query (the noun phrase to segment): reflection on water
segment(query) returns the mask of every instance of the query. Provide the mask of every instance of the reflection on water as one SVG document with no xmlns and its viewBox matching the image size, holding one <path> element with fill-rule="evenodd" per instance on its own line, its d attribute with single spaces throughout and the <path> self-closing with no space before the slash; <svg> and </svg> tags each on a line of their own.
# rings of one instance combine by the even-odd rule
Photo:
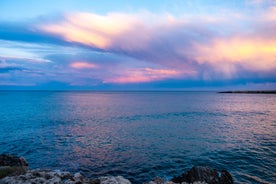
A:
<svg viewBox="0 0 276 184">
<path fill-rule="evenodd" d="M 0 142 L 0 151 L 25 156 L 33 169 L 38 167 L 69 170 L 73 172 L 80 171 L 86 176 L 95 177 L 102 175 L 123 175 L 135 183 L 147 181 L 156 176 L 160 176 L 169 179 L 196 165 L 209 165 L 219 169 L 224 168 L 229 170 L 234 176 L 237 183 L 258 183 L 266 182 L 275 183 L 276 153 L 276 96 L 264 94 L 221 94 L 206 92 L 112 92 L 105 93 L 101 92 L 0 92 L 0 115 L 1 119 Z"/>
</svg>

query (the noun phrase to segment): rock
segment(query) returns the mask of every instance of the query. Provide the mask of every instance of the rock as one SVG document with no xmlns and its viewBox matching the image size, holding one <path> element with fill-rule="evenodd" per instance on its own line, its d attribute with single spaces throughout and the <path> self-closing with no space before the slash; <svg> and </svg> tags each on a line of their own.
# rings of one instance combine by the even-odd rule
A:
<svg viewBox="0 0 276 184">
<path fill-rule="evenodd" d="M 0 156 L 0 184 L 32 184 L 30 183 L 39 184 L 39 183 L 46 184 L 131 184 L 130 181 L 121 176 L 111 176 L 101 177 L 97 179 L 92 179 L 86 178 L 79 173 L 72 174 L 68 172 L 64 172 L 57 170 L 43 170 L 39 169 L 30 171 L 27 163 L 23 157 L 18 157 L 10 155 L 2 154 Z M 187 172 L 183 173 L 181 176 L 175 177 L 170 181 L 163 180 L 162 178 L 158 177 L 151 181 L 146 184 L 173 184 L 177 183 L 186 184 L 233 184 L 233 179 L 230 173 L 226 170 L 218 171 L 209 167 L 194 167 Z"/>
<path fill-rule="evenodd" d="M 79 182 L 83 181 L 84 177 L 79 173 L 75 173 L 73 177 L 74 181 Z"/>
<path fill-rule="evenodd" d="M 100 184 L 131 184 L 131 182 L 130 181 L 126 179 L 121 176 L 113 177 L 115 176 L 109 176 L 105 177 L 101 177 L 99 178 L 100 182 Z"/>
<path fill-rule="evenodd" d="M 152 181 L 151 181 L 146 184 L 176 184 L 174 182 L 170 181 L 166 181 L 159 177 L 157 177 Z"/>
<path fill-rule="evenodd" d="M 35 170 L 29 171 L 23 175 L 17 176 L 9 176 L 2 179 L 0 179 L 0 184 L 28 184 L 32 183 L 37 184 L 41 183 L 46 184 L 100 184 L 100 180 L 96 180 L 90 179 L 84 177 L 79 173 L 71 174 L 68 172 L 57 171 L 45 170 L 40 170 L 39 169 Z"/>
<path fill-rule="evenodd" d="M 233 184 L 233 180 L 231 175 L 228 171 L 224 170 L 223 169 L 220 173 L 216 170 L 209 167 L 193 167 L 192 169 L 187 172 L 183 173 L 181 176 L 175 177 L 171 180 L 176 183 L 180 183 L 187 182 L 185 183 L 204 182 L 210 184 Z"/>
<path fill-rule="evenodd" d="M 219 183 L 226 184 L 232 184 L 233 183 L 233 179 L 231 175 L 228 171 L 224 170 L 221 171 L 221 176 L 219 181 L 221 182 Z"/>
<path fill-rule="evenodd" d="M 0 157 L 0 178 L 2 178 L 8 176 L 13 176 L 17 175 L 24 174 L 29 170 L 28 165 L 24 158 L 22 157 L 18 157 L 10 155 L 5 154 L 1 154 Z"/>
<path fill-rule="evenodd" d="M 28 165 L 24 158 L 22 157 L 18 157 L 10 155 L 5 154 L 1 154 L 0 157 L 0 166 L 28 166 Z"/>
</svg>

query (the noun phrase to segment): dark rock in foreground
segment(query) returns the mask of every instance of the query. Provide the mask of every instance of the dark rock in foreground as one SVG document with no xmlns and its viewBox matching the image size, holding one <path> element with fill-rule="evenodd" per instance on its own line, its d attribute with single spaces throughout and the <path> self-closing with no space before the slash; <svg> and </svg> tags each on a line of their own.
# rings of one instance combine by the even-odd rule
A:
<svg viewBox="0 0 276 184">
<path fill-rule="evenodd" d="M 23 157 L 19 157 L 3 154 L 1 154 L 0 157 L 0 179 L 6 176 L 13 176 L 17 175 L 24 174 L 29 170 L 28 165 L 24 158 Z"/>
<path fill-rule="evenodd" d="M 131 182 L 121 176 L 111 176 L 101 177 L 94 179 L 86 178 L 79 173 L 72 174 L 68 172 L 36 169 L 38 170 L 28 170 L 28 165 L 23 157 L 17 157 L 9 155 L 0 155 L 0 184 L 34 184 L 38 183 L 45 184 L 131 184 Z M 218 171 L 209 167 L 194 167 L 189 171 L 184 173 L 180 176 L 173 178 L 172 181 L 166 181 L 161 178 L 157 178 L 152 181 L 148 182 L 148 184 L 173 184 L 177 183 L 186 184 L 190 183 L 197 184 L 233 184 L 233 180 L 231 174 L 225 170 Z"/>
<path fill-rule="evenodd" d="M 175 177 L 171 180 L 175 183 L 181 183 L 185 182 L 187 183 L 200 182 L 204 182 L 210 184 L 233 184 L 233 179 L 230 173 L 227 171 L 226 170 L 218 171 L 209 167 L 193 167 L 192 169 L 187 172 L 183 173 L 181 176 Z"/>
</svg>

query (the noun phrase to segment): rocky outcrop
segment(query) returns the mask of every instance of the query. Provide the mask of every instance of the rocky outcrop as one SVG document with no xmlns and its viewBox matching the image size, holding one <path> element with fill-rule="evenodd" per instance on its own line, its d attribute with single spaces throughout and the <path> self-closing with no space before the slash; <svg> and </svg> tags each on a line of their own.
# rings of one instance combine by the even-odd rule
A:
<svg viewBox="0 0 276 184">
<path fill-rule="evenodd" d="M 68 172 L 55 171 L 47 170 L 38 170 L 40 169 L 36 170 L 29 171 L 23 175 L 15 176 L 10 176 L 6 177 L 1 180 L 0 179 L 0 184 L 28 184 L 32 183 L 37 184 L 99 184 L 101 183 L 99 179 L 89 179 L 84 177 L 79 173 L 72 174 Z"/>
<path fill-rule="evenodd" d="M 22 175 L 14 176 L 10 176 L 0 179 L 0 184 L 28 184 L 32 183 L 55 184 L 131 184 L 131 182 L 121 176 L 115 176 L 117 177 L 111 176 L 101 177 L 97 179 L 92 179 L 86 178 L 79 173 L 72 174 L 68 172 L 55 171 L 49 170 L 32 170 Z M 223 171 L 219 172 L 209 167 L 193 167 L 190 171 L 186 172 L 180 176 L 172 179 L 172 181 L 167 181 L 160 178 L 156 178 L 152 181 L 151 181 L 146 184 L 174 184 L 178 183 L 185 184 L 234 184 L 231 175 L 227 171 Z"/>
<path fill-rule="evenodd" d="M 68 172 L 36 169 L 38 170 L 29 170 L 28 165 L 24 158 L 1 154 L 0 157 L 0 184 L 28 184 L 32 183 L 51 184 L 131 184 L 131 182 L 121 176 L 110 176 L 102 177 L 95 179 L 86 178 L 79 173 L 72 174 Z M 146 184 L 174 184 L 178 183 L 185 184 L 233 184 L 233 180 L 231 174 L 225 170 L 218 171 L 209 167 L 193 167 L 192 169 L 182 174 L 181 176 L 175 177 L 170 181 L 163 180 L 163 179 L 158 177 L 151 181 Z"/>
<path fill-rule="evenodd" d="M 181 176 L 175 177 L 171 180 L 176 183 L 180 183 L 187 182 L 185 183 L 204 182 L 210 184 L 233 184 L 233 179 L 230 173 L 227 171 L 226 170 L 218 171 L 207 166 L 208 167 L 194 167 L 190 170 L 189 171 L 184 173 Z"/>
<path fill-rule="evenodd" d="M 5 154 L 1 154 L 0 157 L 0 179 L 6 176 L 13 176 L 17 175 L 24 174 L 29 170 L 28 165 L 24 158 L 22 157 L 18 157 L 10 155 Z"/>
<path fill-rule="evenodd" d="M 92 179 L 86 178 L 79 173 L 71 174 L 68 172 L 55 171 L 47 170 L 38 170 L 40 169 L 36 170 L 29 171 L 23 175 L 6 177 L 1 180 L 0 179 L 0 184 L 28 184 L 32 183 L 37 184 L 131 184 L 131 182 L 121 176 L 115 176 L 117 177 L 111 176 L 101 177 L 97 179 Z"/>
</svg>

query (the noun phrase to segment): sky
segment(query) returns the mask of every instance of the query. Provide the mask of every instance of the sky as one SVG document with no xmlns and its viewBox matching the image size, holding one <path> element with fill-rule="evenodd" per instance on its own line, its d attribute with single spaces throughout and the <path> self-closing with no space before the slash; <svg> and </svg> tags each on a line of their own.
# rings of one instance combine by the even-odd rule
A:
<svg viewBox="0 0 276 184">
<path fill-rule="evenodd" d="M 0 0 L 0 90 L 106 90 L 267 90 L 276 89 L 276 0 L 233 0 L 229 1 L 213 0 L 170 0 L 148 1 L 144 0 L 136 1 L 119 0 L 115 1 L 101 0 L 62 0 L 56 1 L 50 0 L 44 1 L 22 0 Z"/>
</svg>

